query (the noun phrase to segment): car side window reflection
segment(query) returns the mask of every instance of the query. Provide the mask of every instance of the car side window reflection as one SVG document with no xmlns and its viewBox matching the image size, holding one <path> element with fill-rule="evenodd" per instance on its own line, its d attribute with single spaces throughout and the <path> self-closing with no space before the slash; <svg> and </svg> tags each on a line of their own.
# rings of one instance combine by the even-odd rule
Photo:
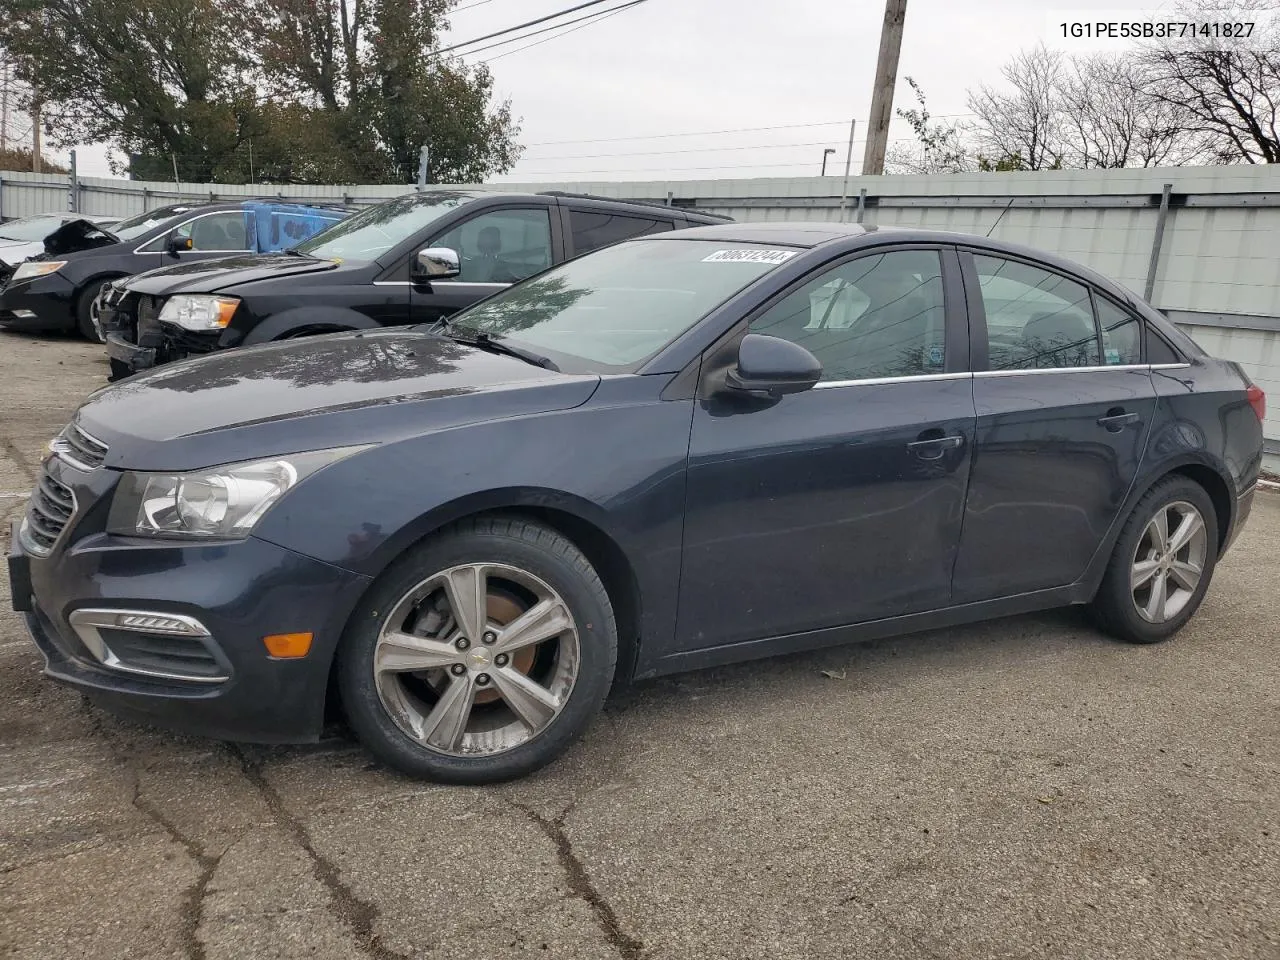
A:
<svg viewBox="0 0 1280 960">
<path fill-rule="evenodd" d="M 789 339 L 811 351 L 822 362 L 825 382 L 943 373 L 945 366 L 945 311 L 940 257 L 936 251 L 897 251 L 857 258 L 825 271 L 792 292 L 750 323 L 751 332 Z"/>
<path fill-rule="evenodd" d="M 550 219 L 547 209 L 531 210 L 503 210 L 482 214 L 461 224 L 432 241 L 431 246 L 451 248 L 459 254 L 461 270 L 459 281 L 490 283 L 513 283 L 546 269 L 552 262 Z"/>
<path fill-rule="evenodd" d="M 1016 261 L 991 256 L 975 255 L 974 260 L 986 317 L 990 370 L 1050 369 L 1095 366 L 1099 364 L 1099 345 L 1088 288 L 1060 275 Z"/>
</svg>

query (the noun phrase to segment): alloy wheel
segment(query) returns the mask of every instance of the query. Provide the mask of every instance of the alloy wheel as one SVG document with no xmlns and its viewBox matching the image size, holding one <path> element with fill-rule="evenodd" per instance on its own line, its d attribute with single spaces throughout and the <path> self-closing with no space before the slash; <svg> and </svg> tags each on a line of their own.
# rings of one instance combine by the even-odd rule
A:
<svg viewBox="0 0 1280 960">
<path fill-rule="evenodd" d="M 452 756 L 491 756 L 504 753 L 529 741 L 550 726 L 566 705 L 577 680 L 580 657 L 579 638 L 574 618 L 563 598 L 545 581 L 513 565 L 480 563 L 454 566 L 419 582 L 396 603 L 377 636 L 372 665 L 375 684 L 381 704 L 401 732 L 428 749 Z"/>
<path fill-rule="evenodd" d="M 1175 501 L 1159 508 L 1147 525 L 1138 542 L 1131 567 L 1130 583 L 1134 605 L 1139 615 L 1148 622 L 1159 624 L 1176 618 L 1192 598 L 1203 576 L 1208 547 L 1207 528 L 1200 511 L 1188 501 Z"/>
</svg>

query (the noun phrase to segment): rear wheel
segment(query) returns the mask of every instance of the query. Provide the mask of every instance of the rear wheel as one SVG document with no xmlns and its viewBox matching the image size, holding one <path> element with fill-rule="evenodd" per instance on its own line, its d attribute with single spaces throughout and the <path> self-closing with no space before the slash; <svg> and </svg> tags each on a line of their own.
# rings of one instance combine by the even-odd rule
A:
<svg viewBox="0 0 1280 960">
<path fill-rule="evenodd" d="M 100 294 L 105 291 L 112 281 L 94 281 L 84 290 L 80 293 L 76 301 L 75 312 L 76 327 L 81 336 L 92 342 L 104 342 L 98 332 L 94 322 L 97 314 L 97 300 Z"/>
<path fill-rule="evenodd" d="M 591 565 L 570 541 L 546 527 L 513 518 L 491 518 L 461 523 L 408 553 L 381 577 L 351 621 L 339 652 L 338 685 L 350 725 L 364 744 L 383 761 L 410 775 L 454 783 L 487 783 L 524 775 L 554 760 L 584 731 L 601 707 L 612 680 L 618 647 L 609 597 Z"/>
<path fill-rule="evenodd" d="M 1141 499 L 1120 533 L 1093 607 L 1102 627 L 1117 638 L 1134 643 L 1153 643 L 1168 639 L 1181 629 L 1197 610 L 1210 584 L 1217 557 L 1218 535 L 1216 514 L 1209 496 L 1201 486 L 1186 477 L 1171 477 L 1159 483 Z"/>
</svg>

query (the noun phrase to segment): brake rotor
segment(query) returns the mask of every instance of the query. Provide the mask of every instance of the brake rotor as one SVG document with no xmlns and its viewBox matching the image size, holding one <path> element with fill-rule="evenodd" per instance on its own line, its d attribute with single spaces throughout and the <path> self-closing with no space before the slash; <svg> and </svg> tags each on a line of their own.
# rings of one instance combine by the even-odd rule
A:
<svg viewBox="0 0 1280 960">
<path fill-rule="evenodd" d="M 504 593 L 496 593 L 491 590 L 486 596 L 486 613 L 489 621 L 504 626 L 516 619 L 525 611 L 519 602 Z M 511 667 L 523 674 L 528 675 L 532 669 L 536 659 L 537 644 L 520 648 L 511 655 Z M 484 704 L 499 700 L 501 696 L 498 690 L 492 687 L 487 690 L 478 691 L 474 699 L 474 704 Z"/>
</svg>

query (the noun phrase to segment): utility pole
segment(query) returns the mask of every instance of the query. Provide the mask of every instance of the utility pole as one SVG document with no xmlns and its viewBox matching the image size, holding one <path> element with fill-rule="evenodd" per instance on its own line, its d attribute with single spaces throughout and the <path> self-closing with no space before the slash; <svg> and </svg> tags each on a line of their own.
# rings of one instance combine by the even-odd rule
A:
<svg viewBox="0 0 1280 960">
<path fill-rule="evenodd" d="M 42 136 L 42 120 L 41 116 L 42 110 L 42 104 L 38 92 L 33 99 L 31 109 L 33 146 L 32 151 L 32 171 L 37 174 L 42 172 L 41 142 Z"/>
<path fill-rule="evenodd" d="M 10 69 L 8 60 L 4 59 L 0 61 L 0 152 L 6 151 L 8 147 L 8 122 L 10 87 Z"/>
<path fill-rule="evenodd" d="M 907 0 L 886 0 L 886 4 L 871 105 L 868 134 L 862 170 L 862 175 L 878 175 L 883 173 L 896 79 L 903 34 Z"/>
</svg>

